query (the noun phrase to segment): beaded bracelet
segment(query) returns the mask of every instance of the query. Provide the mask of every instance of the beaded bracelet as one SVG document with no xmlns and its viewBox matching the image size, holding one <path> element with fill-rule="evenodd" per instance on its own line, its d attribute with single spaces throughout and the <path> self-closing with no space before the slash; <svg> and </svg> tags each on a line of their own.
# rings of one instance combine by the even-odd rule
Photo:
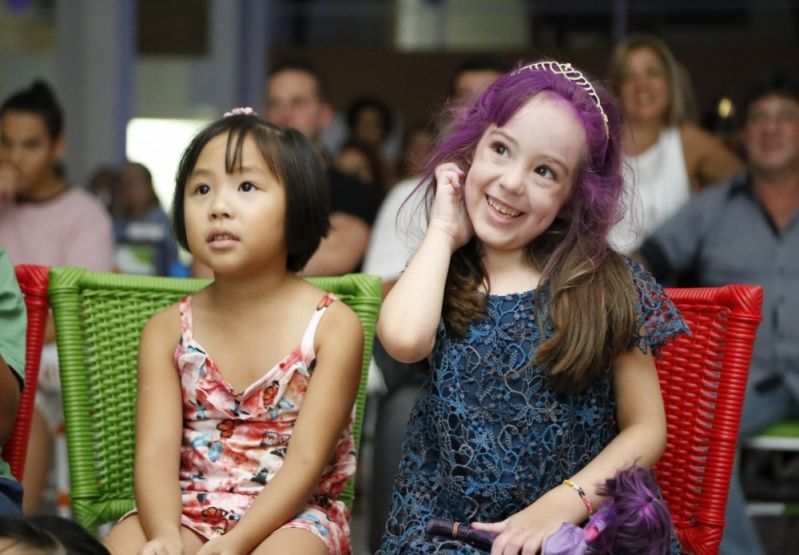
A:
<svg viewBox="0 0 799 555">
<path fill-rule="evenodd" d="M 576 491 L 588 512 L 589 516 L 593 515 L 594 511 L 590 500 L 586 494 L 585 490 L 580 486 L 571 480 L 566 478 L 563 482 L 563 484 L 568 486 Z"/>
</svg>

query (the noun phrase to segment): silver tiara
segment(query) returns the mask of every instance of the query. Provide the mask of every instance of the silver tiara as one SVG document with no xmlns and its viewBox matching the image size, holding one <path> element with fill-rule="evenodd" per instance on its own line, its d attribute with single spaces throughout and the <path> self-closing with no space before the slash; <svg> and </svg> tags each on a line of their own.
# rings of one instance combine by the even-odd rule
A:
<svg viewBox="0 0 799 555">
<path fill-rule="evenodd" d="M 562 75 L 582 88 L 589 96 L 595 104 L 603 119 L 606 133 L 606 141 L 609 137 L 609 120 L 603 109 L 599 98 L 594 87 L 585 77 L 582 72 L 576 69 L 569 63 L 560 63 L 556 61 L 540 61 L 519 68 L 512 72 L 513 76 L 526 70 L 531 71 L 548 71 L 557 74 Z"/>
</svg>

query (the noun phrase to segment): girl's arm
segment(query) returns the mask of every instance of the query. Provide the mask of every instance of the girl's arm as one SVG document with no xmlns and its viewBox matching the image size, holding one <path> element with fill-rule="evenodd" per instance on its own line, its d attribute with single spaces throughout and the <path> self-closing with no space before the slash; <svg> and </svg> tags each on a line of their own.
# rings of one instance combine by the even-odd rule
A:
<svg viewBox="0 0 799 555">
<path fill-rule="evenodd" d="M 633 464 L 648 468 L 658 461 L 666 446 L 666 418 L 658 378 L 653 358 L 634 347 L 617 358 L 614 364 L 614 388 L 617 406 L 617 417 L 620 433 L 587 465 L 574 476 L 564 476 L 583 488 L 595 510 L 604 500 L 596 494 L 596 487 L 618 471 Z M 532 553 L 541 548 L 543 541 L 565 522 L 579 523 L 587 519 L 588 513 L 577 492 L 568 486 L 561 484 L 549 491 L 525 509 L 498 523 L 475 523 L 475 527 L 500 532 L 492 547 L 491 554 L 518 553 L 523 547 Z"/>
<path fill-rule="evenodd" d="M 319 325 L 316 340 L 317 348 L 316 367 L 310 382 L 289 443 L 283 466 L 259 494 L 236 527 L 228 534 L 205 544 L 209 548 L 199 553 L 225 552 L 228 547 L 233 552 L 249 553 L 277 529 L 296 515 L 312 495 L 342 433 L 349 421 L 359 386 L 363 351 L 363 331 L 357 316 L 344 303 L 336 302 L 331 305 Z"/>
<path fill-rule="evenodd" d="M 175 331 L 178 327 L 179 318 L 176 305 L 154 315 L 145 326 L 140 339 L 136 423 L 136 440 L 134 477 L 136 498 L 139 517 L 146 538 L 171 546 L 175 553 L 180 553 L 180 531 L 181 495 L 179 484 L 179 468 L 182 433 L 182 399 L 178 374 L 175 369 L 172 360 L 178 338 Z"/>
<path fill-rule="evenodd" d="M 473 231 L 464 205 L 462 185 L 464 174 L 454 163 L 446 163 L 435 169 L 437 187 L 427 232 L 420 247 L 404 272 L 388 294 L 381 308 L 377 325 L 377 333 L 387 352 L 396 360 L 407 363 L 419 361 L 431 354 L 442 309 L 445 284 L 452 253 L 468 241 Z"/>
<path fill-rule="evenodd" d="M 683 150 L 689 174 L 694 190 L 698 190 L 706 186 L 727 180 L 743 171 L 745 167 L 737 155 L 714 136 L 692 123 L 686 122 L 680 128 L 683 144 Z"/>
</svg>

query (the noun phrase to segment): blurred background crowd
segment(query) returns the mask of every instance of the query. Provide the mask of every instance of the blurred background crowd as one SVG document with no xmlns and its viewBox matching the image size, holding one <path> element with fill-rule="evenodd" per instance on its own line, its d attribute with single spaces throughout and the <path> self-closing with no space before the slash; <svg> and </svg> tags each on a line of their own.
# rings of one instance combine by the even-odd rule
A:
<svg viewBox="0 0 799 555">
<path fill-rule="evenodd" d="M 699 191 L 737 176 L 750 167 L 755 138 L 746 135 L 743 99 L 753 83 L 769 81 L 794 104 L 774 115 L 776 125 L 798 125 L 799 92 L 794 87 L 799 56 L 799 4 L 794 0 L 600 0 L 373 0 L 0 0 L 0 242 L 15 263 L 70 264 L 101 270 L 154 275 L 207 276 L 173 240 L 169 213 L 174 175 L 180 153 L 196 129 L 232 107 L 250 105 L 270 121 L 299 129 L 317 144 L 329 166 L 333 231 L 304 271 L 309 276 L 364 271 L 381 276 L 386 292 L 401 272 L 424 227 L 421 210 L 400 210 L 417 183 L 437 136 L 453 113 L 471 102 L 494 79 L 523 60 L 549 57 L 574 64 L 608 83 L 618 97 L 626 122 L 623 142 L 629 191 L 628 213 L 610 237 L 618 249 L 631 255 Z M 356 546 L 364 553 L 376 549 L 388 507 L 391 483 L 406 419 L 415 398 L 424 363 L 410 366 L 392 362 L 377 344 L 355 522 Z M 45 348 L 25 486 L 25 513 L 69 512 L 56 353 Z M 788 501 L 799 501 L 799 470 L 782 460 L 775 479 L 773 462 L 762 461 L 749 474 L 750 497 L 785 490 Z M 779 553 L 797 539 L 789 515 L 755 520 L 768 552 Z M 776 226 L 785 234 L 799 227 L 795 208 Z M 799 344 L 799 330 L 783 325 L 778 330 Z M 673 284 L 700 284 L 690 273 L 675 278 Z M 798 295 L 794 274 L 785 294 Z"/>
</svg>

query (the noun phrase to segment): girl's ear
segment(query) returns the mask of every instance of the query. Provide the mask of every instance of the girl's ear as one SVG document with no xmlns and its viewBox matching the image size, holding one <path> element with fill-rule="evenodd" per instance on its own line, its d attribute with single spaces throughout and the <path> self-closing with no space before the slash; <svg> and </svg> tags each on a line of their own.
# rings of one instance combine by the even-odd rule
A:
<svg viewBox="0 0 799 555">
<path fill-rule="evenodd" d="M 460 163 L 458 165 L 463 172 L 464 178 L 468 174 L 473 163 L 473 157 L 474 159 L 473 152 L 465 159 Z"/>
</svg>

